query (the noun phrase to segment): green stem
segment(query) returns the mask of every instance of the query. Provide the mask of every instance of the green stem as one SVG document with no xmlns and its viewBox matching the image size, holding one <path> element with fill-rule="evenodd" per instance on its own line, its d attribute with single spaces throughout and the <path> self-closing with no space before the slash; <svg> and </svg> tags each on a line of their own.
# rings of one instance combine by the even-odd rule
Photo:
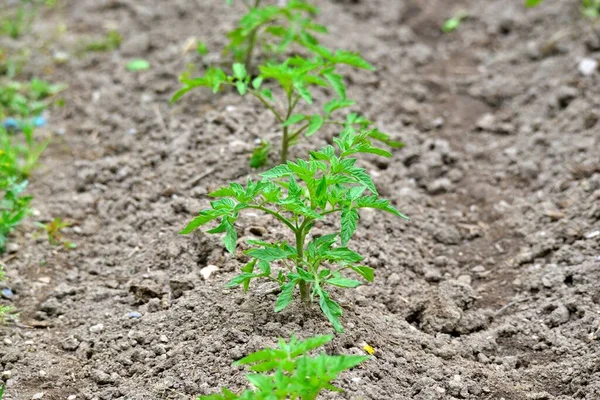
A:
<svg viewBox="0 0 600 400">
<path fill-rule="evenodd" d="M 296 267 L 297 269 L 301 268 L 303 261 L 304 256 L 303 255 L 305 235 L 304 234 L 304 230 L 301 228 L 295 232 L 296 236 L 296 242 L 297 254 Z M 302 280 L 299 281 L 299 286 L 301 298 L 302 303 L 307 304 L 311 301 L 308 293 L 308 287 L 306 282 Z"/>
<path fill-rule="evenodd" d="M 279 123 L 282 123 L 286 121 L 282 118 L 282 117 L 272 105 L 268 103 L 268 102 L 264 97 L 254 90 L 249 90 L 250 95 L 251 94 L 261 102 L 266 108 L 270 110 L 275 117 Z"/>
<path fill-rule="evenodd" d="M 283 136 L 282 140 L 281 157 L 281 164 L 285 164 L 287 161 L 287 156 L 289 144 L 289 136 L 288 127 L 286 126 L 287 127 L 283 127 Z"/>
<path fill-rule="evenodd" d="M 251 32 L 249 41 L 248 46 L 245 57 L 244 64 L 249 74 L 251 74 L 252 60 L 253 53 L 255 48 L 258 32 L 259 26 Z M 261 0 L 255 0 L 254 7 L 252 8 L 257 8 L 260 6 Z"/>
<path fill-rule="evenodd" d="M 260 210 L 271 215 L 272 215 L 282 222 L 287 226 L 293 231 L 296 232 L 297 230 L 295 226 L 287 219 L 275 211 L 272 210 L 262 206 L 256 206 L 250 205 L 246 208 Z"/>
</svg>

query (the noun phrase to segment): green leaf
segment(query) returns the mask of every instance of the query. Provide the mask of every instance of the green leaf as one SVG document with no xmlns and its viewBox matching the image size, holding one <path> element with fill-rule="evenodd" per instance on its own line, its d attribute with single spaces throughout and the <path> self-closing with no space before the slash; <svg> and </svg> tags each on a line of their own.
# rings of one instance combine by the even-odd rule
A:
<svg viewBox="0 0 600 400">
<path fill-rule="evenodd" d="M 239 82 L 236 82 L 236 88 L 239 94 L 243 96 L 247 93 L 247 84 L 241 81 L 237 81 Z"/>
<path fill-rule="evenodd" d="M 366 186 L 373 194 L 377 194 L 377 191 L 371 177 L 369 176 L 363 168 L 355 167 L 350 167 L 345 170 L 352 176 L 360 183 Z"/>
<path fill-rule="evenodd" d="M 290 304 L 292 300 L 294 291 L 297 284 L 297 281 L 294 280 L 287 283 L 282 287 L 282 291 L 278 297 L 276 303 L 274 311 L 279 312 L 286 308 Z"/>
<path fill-rule="evenodd" d="M 282 164 L 262 173 L 261 176 L 266 179 L 273 179 L 280 178 L 282 177 L 291 175 L 292 173 L 288 165 L 284 164 Z"/>
<path fill-rule="evenodd" d="M 309 125 L 305 134 L 307 137 L 311 136 L 320 130 L 324 123 L 324 120 L 322 116 L 318 114 L 316 114 L 311 117 Z"/>
<path fill-rule="evenodd" d="M 204 56 L 208 54 L 208 49 L 205 43 L 201 41 L 198 41 L 197 43 L 196 50 L 198 54 L 199 55 Z"/>
<path fill-rule="evenodd" d="M 329 115 L 333 112 L 339 109 L 350 107 L 356 103 L 355 101 L 349 100 L 334 99 L 324 104 L 324 110 L 327 115 Z"/>
<path fill-rule="evenodd" d="M 234 254 L 235 252 L 237 241 L 237 233 L 233 224 L 229 223 L 225 226 L 226 230 L 226 234 L 223 238 L 223 241 L 226 248 L 229 252 L 229 253 Z"/>
<path fill-rule="evenodd" d="M 322 289 L 319 288 L 318 291 L 320 298 L 319 304 L 321 309 L 330 322 L 333 326 L 336 332 L 343 333 L 343 328 L 339 319 L 342 314 L 342 310 L 338 303 L 330 299 L 328 293 Z"/>
<path fill-rule="evenodd" d="M 247 72 L 245 67 L 243 64 L 239 63 L 234 63 L 233 66 L 233 73 L 235 78 L 241 81 L 242 80 L 247 76 Z"/>
<path fill-rule="evenodd" d="M 335 278 L 331 278 L 326 281 L 327 283 L 335 286 L 347 288 L 354 288 L 359 286 L 363 284 L 359 281 L 342 277 L 333 277 Z"/>
<path fill-rule="evenodd" d="M 327 249 L 323 252 L 319 252 L 319 254 L 322 258 L 330 261 L 337 262 L 356 263 L 362 261 L 363 257 L 359 254 L 345 247 L 337 247 L 339 248 Z"/>
<path fill-rule="evenodd" d="M 325 78 L 329 81 L 331 85 L 334 90 L 338 95 L 341 100 L 346 100 L 346 88 L 342 76 L 338 74 L 332 72 L 328 72 L 323 74 Z"/>
<path fill-rule="evenodd" d="M 525 0 L 525 6 L 529 8 L 535 7 L 540 4 L 543 0 Z"/>
<path fill-rule="evenodd" d="M 301 114 L 297 114 L 290 116 L 284 123 L 283 125 L 284 127 L 292 125 L 302 121 L 306 119 L 306 116 Z"/>
<path fill-rule="evenodd" d="M 201 226 L 217 218 L 223 214 L 217 213 L 213 210 L 202 210 L 197 217 L 196 217 L 190 222 L 188 224 L 183 230 L 178 233 L 183 234 L 188 234 L 192 232 Z"/>
<path fill-rule="evenodd" d="M 257 90 L 261 87 L 263 80 L 263 78 L 261 77 L 257 77 L 252 81 L 252 85 L 255 90 Z"/>
<path fill-rule="evenodd" d="M 270 247 L 272 248 L 251 249 L 245 252 L 250 256 L 258 259 L 269 262 L 288 258 L 291 254 L 287 251 L 281 248 L 276 248 Z"/>
<path fill-rule="evenodd" d="M 150 64 L 147 60 L 141 59 L 130 60 L 126 65 L 126 68 L 131 72 L 137 72 L 147 70 L 150 68 Z"/>
<path fill-rule="evenodd" d="M 357 226 L 357 222 L 359 218 L 358 212 L 354 209 L 347 207 L 343 207 L 341 215 L 341 229 L 340 236 L 342 245 L 345 246 L 351 238 L 356 230 Z"/>
<path fill-rule="evenodd" d="M 366 280 L 369 282 L 373 282 L 374 280 L 374 271 L 372 268 L 365 266 L 351 266 L 350 268 L 360 275 Z"/>
<path fill-rule="evenodd" d="M 313 103 L 311 93 L 303 82 L 294 82 L 294 87 L 298 93 L 301 97 L 303 99 L 307 102 L 305 103 L 311 104 Z"/>
</svg>

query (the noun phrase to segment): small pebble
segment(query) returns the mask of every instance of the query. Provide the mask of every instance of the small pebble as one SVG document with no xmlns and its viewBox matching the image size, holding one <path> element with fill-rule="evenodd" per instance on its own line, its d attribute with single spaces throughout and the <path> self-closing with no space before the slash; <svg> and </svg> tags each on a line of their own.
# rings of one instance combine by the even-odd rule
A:
<svg viewBox="0 0 600 400">
<path fill-rule="evenodd" d="M 134 311 L 127 314 L 127 317 L 131 319 L 138 319 L 142 317 L 142 314 L 136 311 Z"/>
<path fill-rule="evenodd" d="M 46 284 L 49 284 L 51 282 L 51 278 L 49 277 L 40 277 L 39 279 L 38 277 L 38 282 Z"/>
<path fill-rule="evenodd" d="M 589 76 L 595 73 L 598 67 L 598 62 L 594 59 L 588 58 L 584 58 L 579 62 L 578 67 L 578 69 L 581 75 L 585 76 Z"/>
<path fill-rule="evenodd" d="M 44 397 L 44 393 L 42 392 L 38 393 L 37 393 L 32 396 L 32 400 L 36 400 L 41 399 Z"/>
<path fill-rule="evenodd" d="M 104 330 L 104 325 L 102 324 L 98 324 L 90 327 L 89 330 L 92 333 L 98 333 Z"/>
<path fill-rule="evenodd" d="M 7 380 L 11 378 L 12 376 L 12 372 L 9 370 L 7 370 L 2 372 L 2 376 L 1 374 L 3 380 Z"/>
<path fill-rule="evenodd" d="M 167 343 L 168 343 L 169 340 L 168 339 L 166 335 L 161 335 L 159 338 L 160 342 Z"/>
<path fill-rule="evenodd" d="M 592 239 L 598 236 L 600 236 L 600 230 L 596 230 L 588 233 L 584 236 L 587 239 Z"/>
<path fill-rule="evenodd" d="M 67 400 L 76 400 L 77 396 L 75 395 L 72 395 L 68 396 Z"/>
<path fill-rule="evenodd" d="M 14 343 L 8 338 L 6 338 L 3 340 L 4 344 L 8 345 L 12 345 Z"/>
<path fill-rule="evenodd" d="M 208 265 L 200 270 L 200 273 L 204 280 L 208 280 L 213 273 L 219 270 L 219 269 L 220 268 L 215 265 Z"/>
<path fill-rule="evenodd" d="M 1 292 L 3 298 L 10 299 L 12 299 L 14 296 L 14 294 L 11 289 L 7 288 L 3 288 Z"/>
<path fill-rule="evenodd" d="M 10 243 L 6 246 L 6 250 L 9 254 L 18 252 L 20 248 L 20 245 L 16 243 Z"/>
</svg>

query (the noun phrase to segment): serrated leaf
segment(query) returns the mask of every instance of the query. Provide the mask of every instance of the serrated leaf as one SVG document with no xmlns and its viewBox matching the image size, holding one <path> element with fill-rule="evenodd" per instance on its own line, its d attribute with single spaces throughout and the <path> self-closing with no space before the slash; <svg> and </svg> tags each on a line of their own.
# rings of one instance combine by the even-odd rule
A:
<svg viewBox="0 0 600 400">
<path fill-rule="evenodd" d="M 322 116 L 318 114 L 316 114 L 311 117 L 307 130 L 305 134 L 307 137 L 311 136 L 320 130 L 324 123 L 324 120 Z"/>
<path fill-rule="evenodd" d="M 332 325 L 336 332 L 343 333 L 343 328 L 339 319 L 342 314 L 341 308 L 338 303 L 330 299 L 328 293 L 322 289 L 319 288 L 318 292 L 320 297 L 319 305 L 321 309 Z"/>
<path fill-rule="evenodd" d="M 260 249 L 251 249 L 245 252 L 250 256 L 254 257 L 260 260 L 270 262 L 282 259 L 287 259 L 290 255 L 290 253 L 283 249 L 279 248 L 262 248 Z"/>
<path fill-rule="evenodd" d="M 237 241 L 237 233 L 233 224 L 229 223 L 225 226 L 226 230 L 226 234 L 223 238 L 223 242 L 225 246 L 225 248 L 230 252 L 228 253 L 234 254 L 235 252 Z"/>
<path fill-rule="evenodd" d="M 284 122 L 283 127 L 284 125 L 284 127 L 296 124 L 306 119 L 306 116 L 301 114 L 296 114 L 291 116 Z"/>
<path fill-rule="evenodd" d="M 374 271 L 372 268 L 365 266 L 351 266 L 350 268 L 360 275 L 366 280 L 369 282 L 373 282 L 374 280 Z"/>
<path fill-rule="evenodd" d="M 368 175 L 364 169 L 357 167 L 350 167 L 346 169 L 348 173 L 356 179 L 360 183 L 366 186 L 373 194 L 377 194 L 377 191 L 371 177 Z"/>
<path fill-rule="evenodd" d="M 292 172 L 288 165 L 284 164 L 282 164 L 262 173 L 261 176 L 264 178 L 269 179 L 273 179 L 280 178 L 286 176 L 288 176 L 292 174 Z"/>
<path fill-rule="evenodd" d="M 331 278 L 326 281 L 327 283 L 335 286 L 347 288 L 354 288 L 363 284 L 359 281 L 342 277 L 333 277 L 335 278 Z"/>
<path fill-rule="evenodd" d="M 357 222 L 359 218 L 358 212 L 354 209 L 348 207 L 344 207 L 341 214 L 341 229 L 340 236 L 342 245 L 345 246 L 351 238 L 356 230 L 357 226 Z"/>
<path fill-rule="evenodd" d="M 341 75 L 331 72 L 328 73 L 324 73 L 323 75 L 330 83 L 332 87 L 342 101 L 346 99 L 346 87 L 344 83 L 343 78 Z"/>
<path fill-rule="evenodd" d="M 283 286 L 280 294 L 277 299 L 274 311 L 279 312 L 283 310 L 291 303 L 297 282 L 295 281 L 290 281 Z"/>
</svg>

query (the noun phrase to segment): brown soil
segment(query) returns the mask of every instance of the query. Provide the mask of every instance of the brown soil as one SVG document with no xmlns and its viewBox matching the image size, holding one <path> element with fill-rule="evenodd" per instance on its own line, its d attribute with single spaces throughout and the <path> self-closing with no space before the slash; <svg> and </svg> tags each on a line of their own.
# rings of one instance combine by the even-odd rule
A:
<svg viewBox="0 0 600 400">
<path fill-rule="evenodd" d="M 350 71 L 350 94 L 382 129 L 407 144 L 386 163 L 371 157 L 361 163 L 374 175 L 379 190 L 413 220 L 407 222 L 377 213 L 363 213 L 354 244 L 376 271 L 376 283 L 342 293 L 345 331 L 326 348 L 331 353 L 361 353 L 364 342 L 376 348 L 376 356 L 338 381 L 346 392 L 323 398 L 370 399 L 598 399 L 600 395 L 600 343 L 589 335 L 600 328 L 600 142 L 599 126 L 600 75 L 582 77 L 576 68 L 581 57 L 600 58 L 600 32 L 594 23 L 581 17 L 574 1 L 551 1 L 536 10 L 524 10 L 521 1 L 493 1 L 401 0 L 320 1 L 321 21 L 332 28 L 324 43 L 359 51 L 379 69 L 375 74 Z M 216 97 L 202 90 L 169 107 L 168 100 L 178 86 L 177 77 L 195 57 L 180 50 L 190 36 L 204 39 L 211 50 L 220 48 L 239 13 L 228 10 L 223 1 L 120 1 L 70 0 L 64 9 L 47 12 L 35 27 L 34 38 L 50 41 L 30 68 L 48 72 L 47 79 L 69 83 L 65 108 L 53 111 L 47 133 L 55 136 L 31 185 L 38 221 L 60 216 L 75 224 L 65 234 L 79 246 L 73 251 L 58 250 L 32 235 L 33 218 L 14 235 L 20 250 L 4 259 L 15 306 L 20 310 L 20 324 L 0 327 L 0 370 L 11 372 L 6 399 L 28 399 L 42 391 L 45 399 L 188 399 L 226 385 L 234 389 L 244 386 L 244 369 L 232 366 L 232 361 L 294 332 L 303 337 L 332 331 L 319 310 L 293 306 L 278 315 L 272 312 L 274 296 L 261 284 L 247 295 L 223 287 L 243 262 L 241 252 L 234 257 L 225 253 L 217 237 L 200 234 L 184 238 L 176 233 L 206 202 L 206 192 L 231 180 L 246 180 L 251 143 L 259 137 L 277 141 L 276 125 L 259 105 L 231 93 Z M 115 26 L 126 39 L 120 51 L 73 56 L 67 64 L 50 68 L 49 54 L 57 50 L 72 52 L 83 38 L 104 33 L 107 26 Z M 267 239 L 281 235 L 274 222 L 249 216 L 238 226 L 240 237 L 252 236 L 261 226 Z M 440 35 L 439 25 L 461 7 L 473 15 L 454 34 Z M 153 68 L 137 75 L 125 71 L 125 61 L 137 57 L 149 59 Z M 293 149 L 295 157 L 326 143 L 327 133 Z M 220 269 L 205 282 L 199 269 L 212 264 Z M 54 35 L 59 24 L 67 26 L 67 34 Z"/>
</svg>

